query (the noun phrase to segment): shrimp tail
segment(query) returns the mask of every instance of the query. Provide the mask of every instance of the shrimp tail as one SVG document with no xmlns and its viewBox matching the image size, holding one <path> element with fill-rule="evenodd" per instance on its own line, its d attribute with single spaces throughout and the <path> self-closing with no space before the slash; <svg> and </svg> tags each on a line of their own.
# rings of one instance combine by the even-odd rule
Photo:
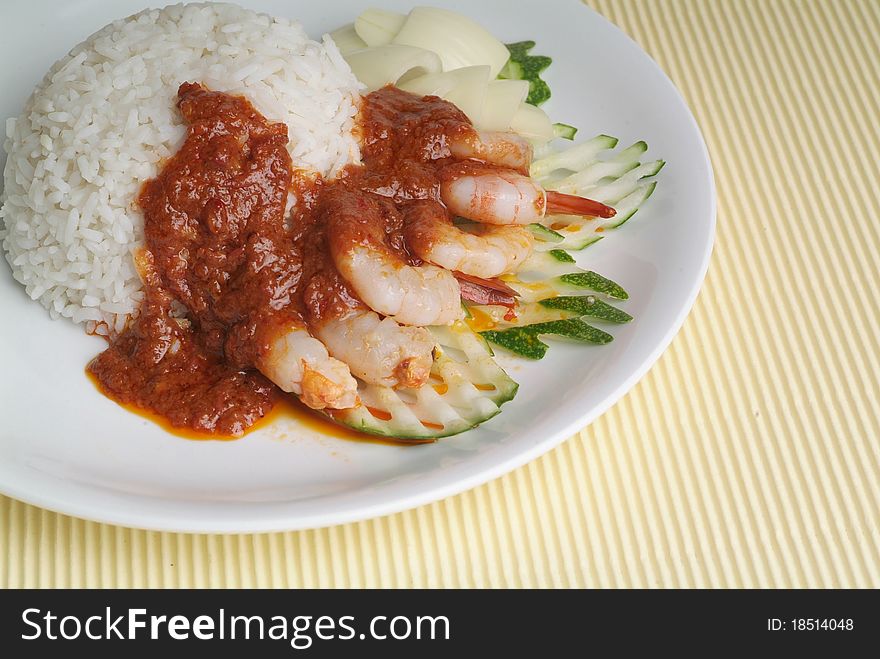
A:
<svg viewBox="0 0 880 659">
<path fill-rule="evenodd" d="M 358 402 L 356 391 L 352 392 L 351 388 L 346 381 L 340 382 L 348 373 L 333 373 L 336 377 L 329 377 L 318 370 L 310 367 L 307 363 L 303 362 L 302 366 L 301 399 L 304 404 L 313 409 L 340 408 L 348 408 L 356 406 Z M 337 367 L 336 371 L 343 371 Z M 341 374 L 343 377 L 337 377 Z"/>
<path fill-rule="evenodd" d="M 297 323 L 291 323 L 285 326 L 272 327 L 269 339 L 269 350 L 259 356 L 256 364 L 260 371 L 284 391 L 298 395 L 305 404 L 314 409 L 332 408 L 337 409 L 351 408 L 358 404 L 357 384 L 346 364 L 330 356 L 323 344 Z"/>
<path fill-rule="evenodd" d="M 489 279 L 472 276 L 456 271 L 455 275 L 459 282 L 462 299 L 481 305 L 499 305 L 513 308 L 516 304 L 516 299 L 519 295 L 516 291 L 497 278 Z"/>
<path fill-rule="evenodd" d="M 400 362 L 394 370 L 394 374 L 402 387 L 417 388 L 425 384 L 429 379 L 432 362 L 429 360 L 424 360 L 416 357 L 406 359 Z"/>
<path fill-rule="evenodd" d="M 600 202 L 582 197 L 551 191 L 546 191 L 546 214 L 574 215 L 605 218 L 610 218 L 616 215 L 615 209 Z"/>
</svg>

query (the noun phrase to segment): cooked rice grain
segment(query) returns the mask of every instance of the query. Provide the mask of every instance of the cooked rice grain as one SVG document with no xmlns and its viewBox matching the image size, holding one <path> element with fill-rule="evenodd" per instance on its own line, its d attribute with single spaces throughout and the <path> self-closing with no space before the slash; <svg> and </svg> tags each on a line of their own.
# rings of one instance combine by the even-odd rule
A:
<svg viewBox="0 0 880 659">
<path fill-rule="evenodd" d="M 176 107 L 176 90 L 183 81 L 201 82 L 213 89 L 244 95 L 268 118 L 288 124 L 291 153 L 295 166 L 331 176 L 359 157 L 352 133 L 358 83 L 329 37 L 321 43 L 310 40 L 298 22 L 271 17 L 228 4 L 188 4 L 147 11 L 110 24 L 79 45 L 53 66 L 29 99 L 20 117 L 6 120 L 4 195 L 0 216 L 4 220 L 3 246 L 16 279 L 57 318 L 62 315 L 101 333 L 120 330 L 142 300 L 141 285 L 130 254 L 143 241 L 143 217 L 134 202 L 142 182 L 156 176 L 160 161 L 172 155 L 184 140 L 185 128 Z"/>
</svg>

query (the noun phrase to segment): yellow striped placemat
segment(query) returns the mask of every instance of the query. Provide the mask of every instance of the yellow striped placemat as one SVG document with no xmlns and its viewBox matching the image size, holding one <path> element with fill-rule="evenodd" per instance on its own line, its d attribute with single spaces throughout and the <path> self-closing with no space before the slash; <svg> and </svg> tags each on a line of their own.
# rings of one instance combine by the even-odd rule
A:
<svg viewBox="0 0 880 659">
<path fill-rule="evenodd" d="M 625 30 L 651 54 L 681 89 L 704 131 L 716 171 L 719 201 L 717 247 L 704 290 L 680 335 L 643 382 L 598 421 L 544 457 L 504 477 L 456 497 L 398 515 L 319 531 L 235 536 L 200 536 L 136 531 L 77 520 L 0 497 L 0 586 L 323 586 L 342 586 L 880 587 L 880 223 L 878 189 L 880 89 L 880 3 L 875 0 L 592 0 L 588 3 Z"/>
</svg>

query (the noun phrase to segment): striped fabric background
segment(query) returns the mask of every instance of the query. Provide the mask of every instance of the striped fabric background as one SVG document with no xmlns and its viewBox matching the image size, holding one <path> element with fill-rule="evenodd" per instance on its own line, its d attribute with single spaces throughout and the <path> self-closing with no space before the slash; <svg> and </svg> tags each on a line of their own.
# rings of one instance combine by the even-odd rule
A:
<svg viewBox="0 0 880 659">
<path fill-rule="evenodd" d="M 602 418 L 543 458 L 500 479 L 459 496 L 395 516 L 320 531 L 236 536 L 198 536 L 143 532 L 84 522 L 0 497 L 0 586 L 294 586 L 341 586 L 880 587 L 880 203 L 878 177 L 880 158 L 880 3 L 876 0 L 589 0 L 593 6 L 637 40 L 673 78 L 695 112 L 712 152 L 719 193 L 718 240 L 706 285 L 682 332 L 648 376 Z"/>
</svg>

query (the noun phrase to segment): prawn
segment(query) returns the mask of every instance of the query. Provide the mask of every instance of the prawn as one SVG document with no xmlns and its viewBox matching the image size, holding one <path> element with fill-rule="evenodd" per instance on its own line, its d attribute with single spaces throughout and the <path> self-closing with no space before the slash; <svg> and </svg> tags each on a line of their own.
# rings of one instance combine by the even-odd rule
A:
<svg viewBox="0 0 880 659">
<path fill-rule="evenodd" d="M 448 165 L 441 169 L 440 198 L 452 213 L 481 223 L 500 225 L 513 224 L 527 224 L 539 222 L 548 214 L 592 216 L 606 218 L 613 217 L 617 213 L 614 209 L 599 202 L 576 196 L 545 190 L 528 176 L 509 169 L 500 168 L 473 161 L 465 161 Z"/>
<path fill-rule="evenodd" d="M 527 140 L 512 132 L 470 130 L 460 132 L 452 136 L 449 143 L 450 154 L 458 160 L 474 160 L 510 169 L 522 174 L 527 174 L 532 160 L 533 150 L 531 145 Z"/>
<path fill-rule="evenodd" d="M 323 343 L 334 357 L 346 363 L 354 375 L 368 383 L 391 387 L 420 387 L 428 381 L 433 361 L 434 342 L 427 330 L 421 327 L 404 327 L 389 318 L 382 318 L 351 295 L 335 270 L 329 269 L 312 277 L 305 291 L 304 298 L 310 321 L 310 329 Z"/>
<path fill-rule="evenodd" d="M 297 394 L 305 405 L 313 409 L 346 409 L 358 405 L 357 383 L 351 374 L 348 365 L 330 356 L 324 344 L 312 336 L 306 328 L 293 322 L 273 328 L 267 342 L 268 350 L 257 356 L 256 365 L 261 372 L 285 392 Z"/>
<path fill-rule="evenodd" d="M 340 184 L 333 194 L 323 194 L 319 210 L 326 227 L 329 251 L 335 267 L 360 300 L 377 313 L 390 317 L 400 324 L 422 326 L 450 324 L 462 317 L 459 284 L 451 272 L 430 264 L 410 265 L 399 232 L 401 219 L 390 203 L 375 195 Z"/>
<path fill-rule="evenodd" d="M 225 351 L 227 355 L 237 355 L 234 361 L 241 368 L 254 367 L 284 391 L 298 395 L 305 404 L 314 409 L 345 409 L 358 405 L 357 385 L 346 364 L 330 356 L 321 342 L 310 335 L 298 313 L 284 319 L 251 323 L 243 322 L 235 325 L 226 340 Z M 141 247 L 133 251 L 134 268 L 148 291 L 153 290 L 171 310 L 171 296 L 162 288 L 160 276 L 155 267 L 154 256 L 148 249 Z M 178 325 L 189 327 L 192 323 L 188 319 L 176 318 Z"/>
<path fill-rule="evenodd" d="M 450 213 L 438 202 L 426 200 L 409 203 L 404 210 L 405 223 L 404 234 L 408 246 L 419 258 L 447 269 L 486 279 L 515 271 L 531 254 L 534 242 L 530 230 L 520 226 L 477 225 L 472 234 L 454 225 Z"/>
</svg>

